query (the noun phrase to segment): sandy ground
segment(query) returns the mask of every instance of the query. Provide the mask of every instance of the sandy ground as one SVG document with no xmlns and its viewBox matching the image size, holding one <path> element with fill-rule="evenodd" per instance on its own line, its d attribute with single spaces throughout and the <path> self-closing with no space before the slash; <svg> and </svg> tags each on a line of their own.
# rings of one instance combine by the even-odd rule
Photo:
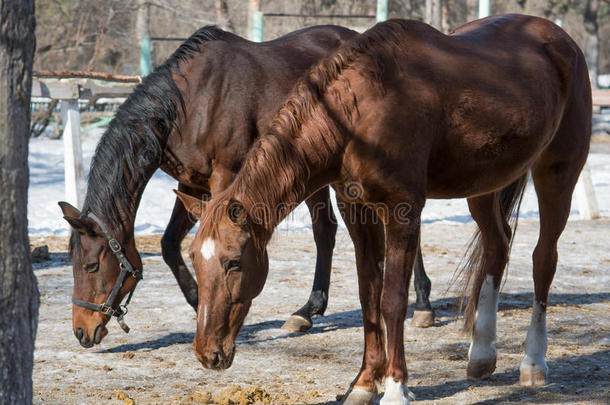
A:
<svg viewBox="0 0 610 405">
<path fill-rule="evenodd" d="M 330 303 L 326 316 L 316 319 L 313 329 L 307 333 L 287 333 L 280 328 L 284 320 L 307 300 L 313 276 L 314 247 L 311 232 L 277 232 L 270 246 L 270 275 L 263 293 L 255 301 L 237 343 L 237 352 L 233 366 L 222 373 L 204 370 L 194 356 L 191 344 L 195 329 L 195 314 L 186 303 L 159 252 L 159 236 L 142 237 L 138 240 L 145 264 L 145 280 L 138 287 L 126 319 L 133 331 L 125 335 L 114 320 L 109 325 L 109 334 L 99 346 L 86 350 L 78 344 L 71 329 L 71 305 L 72 275 L 65 250 L 66 240 L 61 237 L 32 238 L 32 245 L 49 244 L 52 261 L 35 265 L 41 296 L 40 316 L 35 356 L 34 386 L 35 404 L 128 404 L 202 403 L 232 386 L 255 387 L 269 397 L 258 396 L 266 402 L 281 404 L 329 404 L 345 391 L 359 370 L 363 350 L 361 316 L 358 300 L 353 248 L 345 231 L 339 232 L 334 261 Z M 496 373 L 488 380 L 474 383 L 466 380 L 466 362 L 469 338 L 460 332 L 461 322 L 455 318 L 455 292 L 449 289 L 451 278 L 473 229 L 473 225 L 424 224 L 422 237 L 424 257 L 433 286 L 432 300 L 438 316 L 435 327 L 417 330 L 406 321 L 405 342 L 410 377 L 409 385 L 420 404 L 461 404 L 552 403 L 605 404 L 610 396 L 610 260 L 609 246 L 610 220 L 576 221 L 570 223 L 560 242 L 558 271 L 551 291 L 548 316 L 550 384 L 537 390 L 518 386 L 518 366 L 523 355 L 523 343 L 529 322 L 532 297 L 531 256 L 539 227 L 536 221 L 521 222 L 513 248 L 508 275 L 500 300 L 497 347 L 499 352 Z"/>
</svg>

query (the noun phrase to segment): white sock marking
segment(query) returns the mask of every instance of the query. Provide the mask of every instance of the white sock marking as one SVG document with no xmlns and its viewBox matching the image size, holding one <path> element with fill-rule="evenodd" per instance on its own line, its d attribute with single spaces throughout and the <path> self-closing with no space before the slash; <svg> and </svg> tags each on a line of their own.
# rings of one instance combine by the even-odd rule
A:
<svg viewBox="0 0 610 405">
<path fill-rule="evenodd" d="M 499 290 L 494 288 L 493 276 L 487 275 L 481 288 L 478 304 L 475 325 L 471 344 L 469 350 L 469 361 L 476 361 L 493 359 L 497 356 L 497 352 L 494 346 L 494 342 L 496 338 L 496 322 L 498 303 Z"/>
<path fill-rule="evenodd" d="M 409 405 L 409 400 L 412 395 L 408 389 L 406 385 L 399 382 L 394 381 L 392 377 L 386 377 L 385 386 L 385 391 L 383 396 L 379 404 L 382 405 Z"/>
<path fill-rule="evenodd" d="M 211 259 L 215 254 L 215 244 L 214 240 L 210 238 L 206 238 L 202 245 L 201 249 L 201 253 L 202 253 L 204 259 L 207 260 Z"/>
<path fill-rule="evenodd" d="M 521 364 L 520 369 L 523 370 L 542 370 L 545 374 L 549 371 L 545 359 L 547 347 L 546 318 L 546 313 L 544 304 L 540 302 L 534 302 L 533 306 L 531 322 L 527 335 L 525 344 L 526 348 L 525 350 L 526 354 Z"/>
</svg>

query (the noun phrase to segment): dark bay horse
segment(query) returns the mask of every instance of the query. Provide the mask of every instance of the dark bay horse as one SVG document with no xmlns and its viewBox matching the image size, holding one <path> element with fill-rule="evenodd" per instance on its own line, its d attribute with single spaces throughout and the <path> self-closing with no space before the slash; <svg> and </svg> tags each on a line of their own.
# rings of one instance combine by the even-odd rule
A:
<svg viewBox="0 0 610 405">
<path fill-rule="evenodd" d="M 204 27 L 195 33 L 161 66 L 140 84 L 121 107 L 97 147 L 89 175 L 87 194 L 82 212 L 66 203 L 60 203 L 64 216 L 74 230 L 71 240 L 74 282 L 73 330 L 83 346 L 88 347 L 100 342 L 107 332 L 105 326 L 112 314 L 122 319 L 124 309 L 118 305 L 127 294 L 131 294 L 141 273 L 141 261 L 135 246 L 134 221 L 143 190 L 155 170 L 160 168 L 179 181 L 179 189 L 199 200 L 215 194 L 229 185 L 251 145 L 268 124 L 299 77 L 312 65 L 339 47 L 342 42 L 357 33 L 334 25 L 304 29 L 270 42 L 256 44 L 214 27 Z M 322 189 L 306 201 L 312 215 L 314 237 L 318 251 L 313 288 L 308 302 L 287 321 L 286 327 L 293 330 L 304 330 L 310 327 L 312 315 L 323 315 L 327 304 L 336 222 L 330 205 L 328 189 Z M 162 256 L 173 272 L 189 304 L 197 309 L 197 285 L 180 254 L 180 243 L 195 223 L 177 199 L 168 227 L 162 239 Z M 433 316 L 429 302 L 430 282 L 420 266 L 418 301 L 425 322 Z M 118 252 L 114 254 L 108 242 L 116 239 Z"/>
<path fill-rule="evenodd" d="M 520 370 L 522 385 L 546 384 L 546 309 L 548 293 L 557 265 L 557 241 L 567 222 L 573 189 L 588 153 L 591 128 L 591 91 L 585 60 L 577 44 L 561 29 L 544 18 L 504 14 L 469 23 L 449 37 L 421 22 L 396 20 L 381 23 L 351 41 L 303 77 L 264 135 L 255 142 L 232 185 L 208 202 L 190 251 L 199 281 L 199 311 L 194 347 L 198 358 L 206 368 L 222 369 L 230 366 L 235 352 L 234 341 L 254 297 L 261 293 L 268 271 L 266 247 L 275 226 L 292 208 L 319 189 L 331 183 L 343 201 L 346 184 L 358 183 L 364 190 L 359 200 L 343 204 L 342 214 L 356 246 L 357 267 L 364 326 L 365 351 L 361 369 L 344 399 L 344 404 L 370 404 L 384 378 L 385 392 L 380 404 L 409 404 L 403 336 L 409 283 L 420 235 L 420 214 L 427 198 L 468 198 L 469 209 L 480 230 L 466 274 L 471 286 L 465 320 L 472 333 L 467 376 L 482 379 L 494 372 L 497 353 L 494 346 L 499 288 L 514 231 L 509 224 L 510 217 L 517 214 L 527 174 L 531 171 L 539 201 L 540 236 L 533 254 L 534 301 L 532 317 Z"/>
</svg>

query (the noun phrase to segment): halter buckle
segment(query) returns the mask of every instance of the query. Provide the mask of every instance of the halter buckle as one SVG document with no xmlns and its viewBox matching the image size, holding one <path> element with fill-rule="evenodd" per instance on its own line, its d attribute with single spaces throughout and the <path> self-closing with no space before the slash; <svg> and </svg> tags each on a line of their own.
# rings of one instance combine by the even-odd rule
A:
<svg viewBox="0 0 610 405">
<path fill-rule="evenodd" d="M 111 306 L 105 304 L 101 304 L 100 310 L 100 314 L 101 313 L 108 316 L 113 316 L 115 312 L 112 308 Z"/>
<path fill-rule="evenodd" d="M 113 238 L 111 239 L 109 239 L 108 242 L 110 248 L 113 253 L 118 253 L 122 250 L 121 246 L 117 240 Z"/>
</svg>

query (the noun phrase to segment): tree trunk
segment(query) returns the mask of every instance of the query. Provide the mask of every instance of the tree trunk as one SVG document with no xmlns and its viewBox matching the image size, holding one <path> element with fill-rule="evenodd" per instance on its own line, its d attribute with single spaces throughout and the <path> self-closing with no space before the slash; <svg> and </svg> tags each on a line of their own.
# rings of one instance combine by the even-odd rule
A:
<svg viewBox="0 0 610 405">
<path fill-rule="evenodd" d="M 150 6 L 147 0 L 138 0 L 138 8 L 136 18 L 136 36 L 138 40 L 138 46 L 143 36 L 149 35 L 150 13 Z"/>
<path fill-rule="evenodd" d="M 599 34 L 599 28 L 597 20 L 599 5 L 599 0 L 587 0 L 585 11 L 583 18 L 584 28 L 584 53 L 587 65 L 592 88 L 598 88 L 598 72 L 600 47 Z"/>
<path fill-rule="evenodd" d="M 142 47 L 142 38 L 145 36 L 150 36 L 150 4 L 148 0 L 138 0 L 138 5 L 135 28 L 138 47 Z M 152 71 L 153 69 L 155 58 L 154 46 L 150 42 L 150 55 L 149 66 L 145 68 L 142 67 L 142 58 L 140 62 L 141 75 L 150 74 L 145 71 L 149 70 Z"/>
<path fill-rule="evenodd" d="M 39 295 L 35 277 L 32 271 L 27 230 L 27 194 L 29 175 L 27 158 L 30 115 L 31 75 L 35 44 L 34 30 L 35 26 L 34 0 L 0 0 L 0 218 L 0 404 L 32 404 L 32 380 L 34 341 L 37 327 Z"/>
<path fill-rule="evenodd" d="M 441 28 L 442 5 L 441 4 L 442 0 L 426 0 L 426 22 L 436 28 L 440 30 Z"/>
<path fill-rule="evenodd" d="M 230 19 L 228 7 L 226 0 L 216 0 L 215 4 L 216 18 L 216 22 L 219 27 L 225 30 L 233 32 L 234 30 L 232 23 Z"/>
<path fill-rule="evenodd" d="M 449 12 L 449 0 L 445 0 L 440 2 L 441 4 L 441 22 L 440 29 L 443 33 L 447 33 L 450 31 Z"/>
<path fill-rule="evenodd" d="M 478 17 L 478 0 L 468 0 L 466 1 L 467 7 L 467 20 L 468 22 L 476 20 Z"/>
</svg>

